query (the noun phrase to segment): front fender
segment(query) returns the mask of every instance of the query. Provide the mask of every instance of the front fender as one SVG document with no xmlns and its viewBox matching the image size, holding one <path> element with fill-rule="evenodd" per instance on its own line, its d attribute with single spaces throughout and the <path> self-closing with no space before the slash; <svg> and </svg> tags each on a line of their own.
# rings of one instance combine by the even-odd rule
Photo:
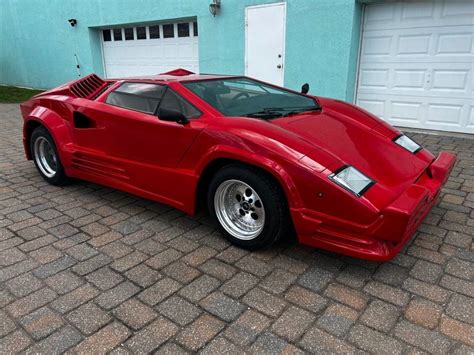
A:
<svg viewBox="0 0 474 355">
<path fill-rule="evenodd" d="M 207 166 L 208 166 L 218 159 L 228 159 L 238 161 L 261 168 L 269 173 L 278 180 L 286 195 L 290 208 L 297 208 L 301 206 L 301 199 L 295 184 L 290 175 L 282 165 L 264 156 L 236 147 L 220 144 L 214 146 L 203 155 L 196 166 L 196 175 L 200 177 Z"/>
<path fill-rule="evenodd" d="M 26 154 L 28 159 L 31 159 L 30 146 L 30 139 L 32 131 L 38 124 L 44 126 L 48 131 L 52 137 L 56 146 L 63 165 L 68 161 L 67 147 L 71 145 L 72 141 L 69 129 L 65 120 L 60 117 L 57 113 L 43 106 L 37 106 L 30 113 L 25 120 L 23 130 L 23 140 Z"/>
</svg>

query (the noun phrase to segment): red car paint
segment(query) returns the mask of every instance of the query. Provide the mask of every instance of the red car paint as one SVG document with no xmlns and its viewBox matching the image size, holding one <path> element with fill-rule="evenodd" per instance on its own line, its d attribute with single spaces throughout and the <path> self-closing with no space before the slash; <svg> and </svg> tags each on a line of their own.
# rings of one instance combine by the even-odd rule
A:
<svg viewBox="0 0 474 355">
<path fill-rule="evenodd" d="M 199 183 L 205 169 L 221 159 L 235 160 L 264 169 L 275 177 L 285 191 L 294 225 L 300 242 L 304 244 L 370 260 L 386 261 L 394 257 L 411 237 L 432 207 L 455 162 L 455 155 L 442 151 L 437 158 L 424 149 L 413 154 L 397 145 L 392 140 L 401 133 L 370 113 L 348 103 L 315 96 L 322 107 L 322 111 L 297 114 L 267 121 L 244 117 L 226 117 L 182 85 L 183 81 L 211 79 L 218 76 L 198 75 L 180 70 L 151 77 L 102 81 L 93 76 L 69 83 L 36 96 L 20 106 L 24 120 L 24 143 L 26 155 L 30 159 L 29 136 L 36 125 L 42 124 L 49 130 L 55 142 L 67 175 L 119 189 L 172 206 L 193 215 L 196 209 Z M 106 96 L 125 81 L 150 82 L 168 85 L 202 112 L 202 116 L 185 124 L 158 120 L 156 116 L 105 104 Z M 363 196 L 358 197 L 337 185 L 327 177 L 344 164 L 352 165 L 377 182 Z M 72 122 L 75 110 L 93 119 L 93 126 L 86 128 L 76 128 Z"/>
</svg>

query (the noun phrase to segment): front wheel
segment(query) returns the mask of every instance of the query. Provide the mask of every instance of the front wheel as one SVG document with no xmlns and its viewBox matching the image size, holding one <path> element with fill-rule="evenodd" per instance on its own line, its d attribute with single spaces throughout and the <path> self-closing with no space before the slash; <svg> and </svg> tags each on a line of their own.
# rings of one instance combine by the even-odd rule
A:
<svg viewBox="0 0 474 355">
<path fill-rule="evenodd" d="M 30 143 L 31 155 L 40 174 L 47 182 L 53 185 L 62 185 L 67 184 L 68 180 L 61 162 L 53 139 L 46 128 L 39 126 L 33 132 L 31 136 Z"/>
<path fill-rule="evenodd" d="M 223 235 L 232 243 L 247 249 L 254 250 L 267 247 L 291 231 L 291 222 L 285 197 L 279 185 L 264 173 L 254 168 L 237 165 L 229 165 L 218 171 L 212 179 L 208 192 L 208 204 L 210 213 Z"/>
</svg>

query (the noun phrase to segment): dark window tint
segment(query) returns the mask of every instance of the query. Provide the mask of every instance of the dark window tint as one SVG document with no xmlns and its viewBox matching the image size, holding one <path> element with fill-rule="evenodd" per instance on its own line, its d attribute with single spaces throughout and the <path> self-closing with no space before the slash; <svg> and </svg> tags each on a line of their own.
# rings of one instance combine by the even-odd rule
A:
<svg viewBox="0 0 474 355">
<path fill-rule="evenodd" d="M 114 37 L 114 41 L 121 41 L 122 39 L 122 33 L 121 29 L 114 29 L 113 32 Z"/>
<path fill-rule="evenodd" d="M 193 28 L 194 36 L 198 36 L 198 29 L 197 22 L 193 22 Z"/>
<path fill-rule="evenodd" d="M 165 87 L 162 85 L 143 83 L 125 83 L 109 94 L 106 100 L 107 103 L 112 105 L 153 114 L 160 103 Z"/>
<path fill-rule="evenodd" d="M 163 25 L 163 37 L 166 38 L 173 38 L 174 36 L 174 25 L 172 24 L 167 24 Z"/>
<path fill-rule="evenodd" d="M 178 37 L 189 37 L 189 23 L 179 23 L 177 24 L 178 30 Z"/>
<path fill-rule="evenodd" d="M 137 27 L 136 29 L 137 35 L 137 39 L 139 40 L 146 39 L 146 27 Z"/>
<path fill-rule="evenodd" d="M 150 38 L 153 39 L 160 38 L 159 24 L 154 26 L 149 26 Z"/>
<path fill-rule="evenodd" d="M 201 112 L 171 89 L 168 88 L 165 93 L 161 102 L 160 107 L 165 109 L 178 111 L 188 118 L 195 118 L 200 116 Z"/>
<path fill-rule="evenodd" d="M 103 40 L 106 41 L 111 41 L 111 34 L 109 29 L 105 30 L 103 30 Z"/>
<path fill-rule="evenodd" d="M 125 40 L 133 40 L 134 38 L 134 33 L 133 28 L 126 28 L 124 29 L 125 35 Z"/>
</svg>

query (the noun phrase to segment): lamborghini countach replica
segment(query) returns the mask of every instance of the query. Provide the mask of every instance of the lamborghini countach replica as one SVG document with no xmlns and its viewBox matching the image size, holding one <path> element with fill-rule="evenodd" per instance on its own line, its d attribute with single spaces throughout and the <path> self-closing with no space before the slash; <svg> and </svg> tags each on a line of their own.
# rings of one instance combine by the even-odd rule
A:
<svg viewBox="0 0 474 355">
<path fill-rule="evenodd" d="M 287 235 L 296 234 L 300 243 L 360 258 L 383 261 L 393 258 L 413 235 L 434 204 L 455 162 L 454 154 L 442 152 L 436 157 L 407 136 L 367 111 L 342 101 L 304 94 L 242 76 L 197 75 L 181 68 L 157 76 L 104 80 L 93 74 L 38 95 L 21 105 L 24 122 L 24 145 L 27 158 L 33 160 L 41 176 L 52 185 L 62 185 L 72 178 L 82 179 L 118 189 L 172 206 L 191 215 L 205 206 L 224 237 L 241 248 L 254 249 L 266 247 Z"/>
</svg>

